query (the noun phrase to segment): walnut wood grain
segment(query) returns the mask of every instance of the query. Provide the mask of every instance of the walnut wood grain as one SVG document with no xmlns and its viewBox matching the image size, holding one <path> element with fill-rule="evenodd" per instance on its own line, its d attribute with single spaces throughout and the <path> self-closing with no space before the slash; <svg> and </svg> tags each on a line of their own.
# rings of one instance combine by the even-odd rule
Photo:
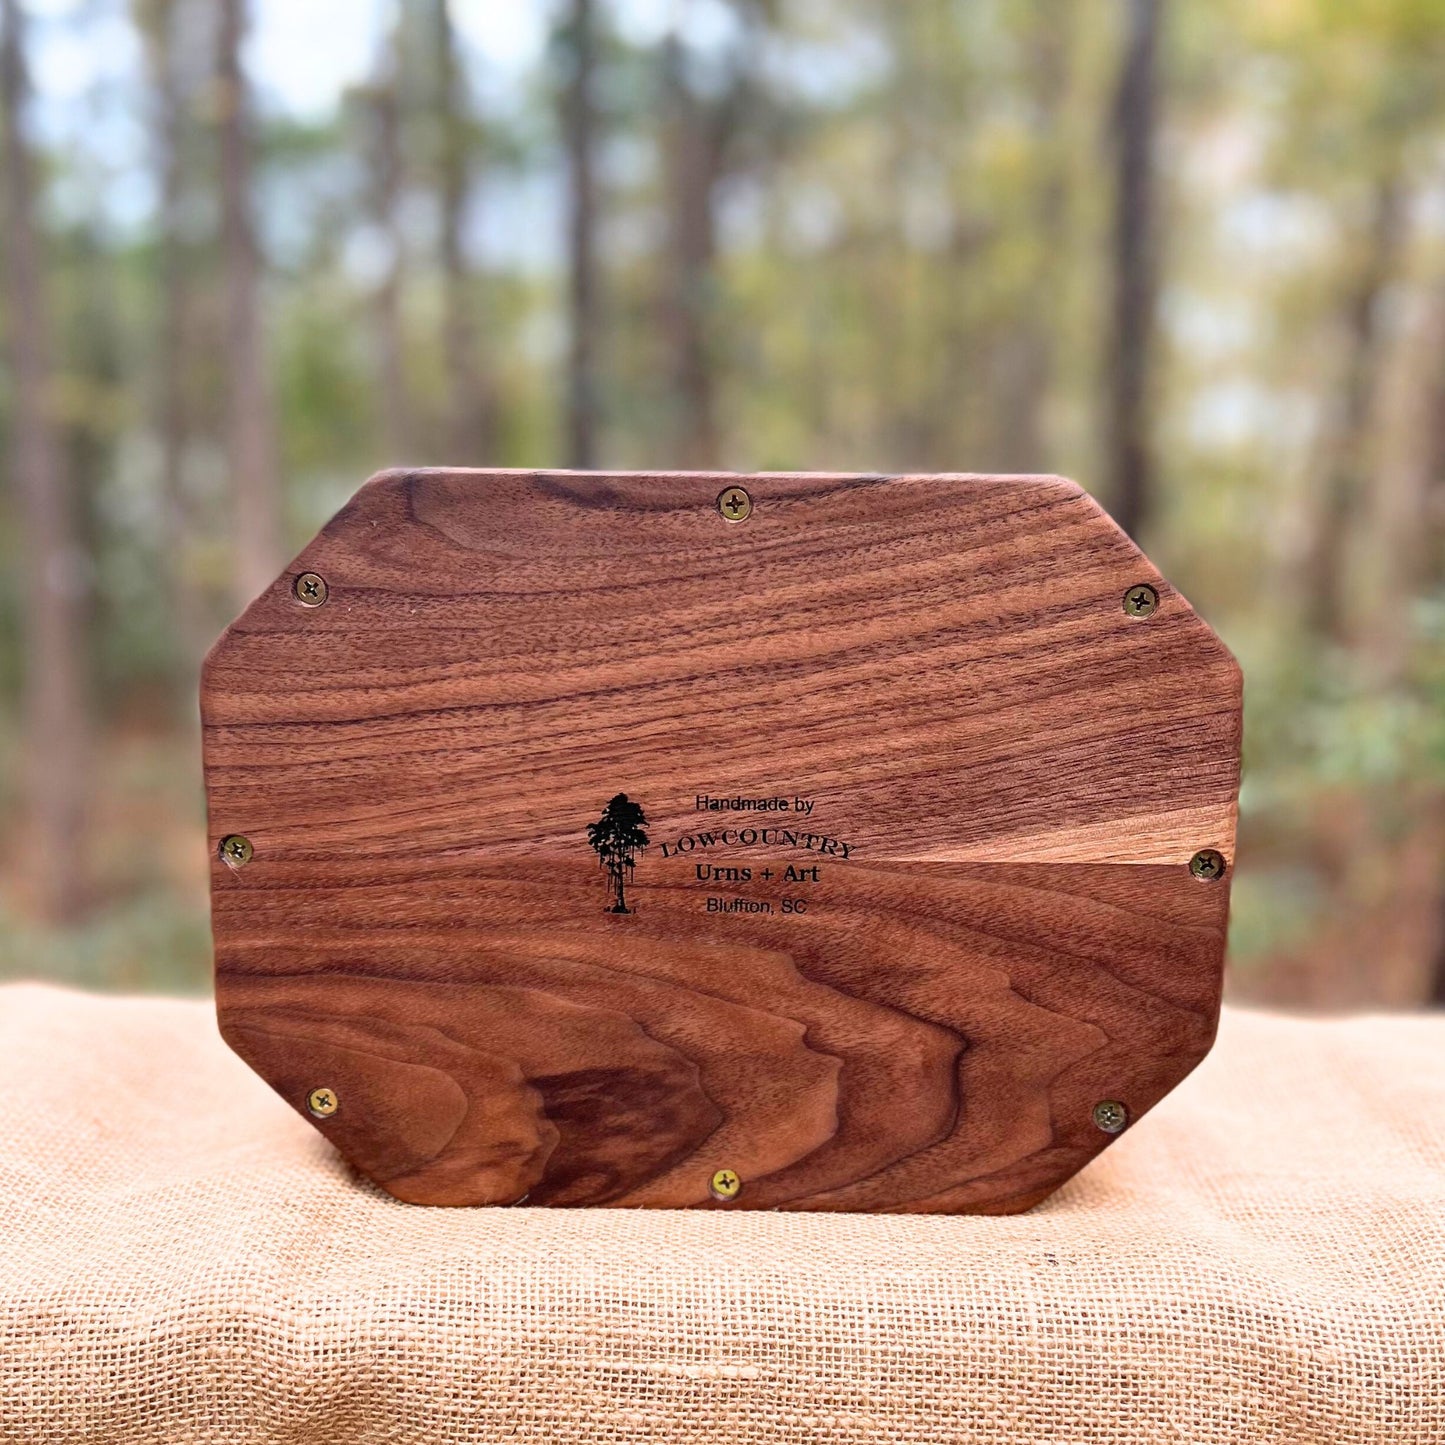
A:
<svg viewBox="0 0 1445 1445">
<path fill-rule="evenodd" d="M 421 471 L 374 478 L 226 634 L 206 662 L 202 702 L 211 838 L 243 833 L 255 850 L 244 868 L 212 859 L 218 1014 L 227 1041 L 299 1111 L 318 1084 L 336 1090 L 341 1107 L 317 1125 L 359 1169 L 401 1199 L 438 1204 L 507 1203 L 1009 1212 L 1035 1204 L 1109 1142 L 1090 1117 L 1098 1099 L 1120 1099 L 1136 1121 L 1205 1054 L 1217 1021 L 1230 883 L 1193 878 L 1187 860 L 1207 846 L 1232 859 L 1240 727 L 1239 671 L 1206 625 L 1079 488 L 1058 478 L 753 476 L 749 520 L 726 523 L 713 502 L 730 477 Z M 645 807 L 649 838 L 617 914 L 586 829 L 618 792 Z M 808 798 L 810 814 L 698 811 L 698 795 Z M 1127 617 L 1121 597 L 1139 581 L 1160 592 L 1155 616 Z M 326 605 L 301 607 L 290 588 L 303 570 L 327 579 Z M 707 1183 L 723 1167 L 744 1180 L 735 1201 L 714 1202 Z M 771 913 L 706 912 L 711 897 L 770 902 Z M 747 881 L 700 880 L 698 866 L 756 870 Z M 774 828 L 769 844 L 719 835 Z"/>
</svg>

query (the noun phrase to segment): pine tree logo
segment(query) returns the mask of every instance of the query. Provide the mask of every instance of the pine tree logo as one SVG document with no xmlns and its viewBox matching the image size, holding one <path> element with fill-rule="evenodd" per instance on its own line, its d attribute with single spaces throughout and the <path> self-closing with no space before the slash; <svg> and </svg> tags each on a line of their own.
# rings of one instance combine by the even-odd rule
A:
<svg viewBox="0 0 1445 1445">
<path fill-rule="evenodd" d="M 607 873 L 609 897 L 613 900 L 609 912 L 623 914 L 632 912 L 626 905 L 625 886 L 632 878 L 638 855 L 647 849 L 649 839 L 645 829 L 647 822 L 643 808 L 624 793 L 619 793 L 608 802 L 599 820 L 587 826 L 588 843 L 598 855 L 601 864 Z"/>
</svg>

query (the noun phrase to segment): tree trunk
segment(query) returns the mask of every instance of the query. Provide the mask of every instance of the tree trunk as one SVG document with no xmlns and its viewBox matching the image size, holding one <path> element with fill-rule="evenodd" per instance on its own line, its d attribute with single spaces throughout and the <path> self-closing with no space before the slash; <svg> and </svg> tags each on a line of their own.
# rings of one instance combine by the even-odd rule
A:
<svg viewBox="0 0 1445 1445">
<path fill-rule="evenodd" d="M 1026 240 L 1032 260 L 1028 311 L 1012 329 L 1003 351 L 1003 368 L 1008 385 L 997 411 L 1003 427 L 994 436 L 994 452 L 1006 470 L 1033 474 L 1049 469 L 1048 417 L 1064 306 L 1063 279 L 1066 268 L 1059 260 L 1071 249 L 1066 231 L 1069 212 L 1069 155 L 1064 132 L 1076 19 L 1074 7 L 1040 8 L 1030 33 L 1030 98 L 1034 114 L 1037 189 L 1031 207 L 1034 234 Z"/>
<path fill-rule="evenodd" d="M 1418 553 L 1422 586 L 1437 593 L 1445 586 L 1445 281 L 1435 286 L 1432 323 L 1428 331 L 1431 342 L 1431 380 L 1426 392 L 1427 402 L 1416 415 L 1421 434 L 1422 463 L 1419 476 Z M 1437 858 L 1437 896 L 1432 981 L 1427 1002 L 1445 1009 L 1445 853 Z M 1445 801 L 1437 787 L 1435 794 L 1436 808 L 1445 807 Z M 1439 832 L 1445 837 L 1445 826 Z"/>
<path fill-rule="evenodd" d="M 681 42 L 671 35 L 664 44 L 662 63 L 664 91 L 666 192 L 669 216 L 667 282 L 663 318 L 674 382 L 675 466 L 685 469 L 711 470 L 718 466 L 720 450 L 716 416 L 715 382 L 710 352 L 710 319 L 716 239 L 714 196 L 721 149 L 716 122 L 686 79 Z"/>
<path fill-rule="evenodd" d="M 1436 930 L 1436 954 L 1434 964 L 1433 986 L 1426 1002 L 1433 1008 L 1445 1009 L 1445 879 L 1440 886 L 1440 907 Z"/>
<path fill-rule="evenodd" d="M 283 552 L 282 502 L 276 416 L 266 369 L 260 284 L 260 260 L 251 199 L 252 142 L 249 94 L 239 57 L 247 21 L 245 0 L 220 0 L 216 85 L 220 135 L 221 224 L 227 321 L 226 368 L 228 395 L 228 458 L 235 515 L 236 601 L 243 607 L 273 581 L 285 558 Z"/>
<path fill-rule="evenodd" d="M 373 298 L 373 306 L 385 460 L 390 465 L 415 464 L 411 410 L 408 399 L 402 303 L 405 264 L 404 245 L 397 210 L 402 178 L 398 66 L 395 59 L 398 36 L 384 36 L 375 82 L 370 95 L 372 202 L 375 221 L 388 246 L 387 264 Z"/>
<path fill-rule="evenodd" d="M 1422 632 L 1414 603 L 1445 581 L 1445 557 L 1441 556 L 1437 491 L 1445 486 L 1445 281 L 1421 289 L 1420 304 L 1407 313 L 1397 338 L 1372 343 L 1379 357 L 1367 388 L 1376 399 L 1358 404 L 1371 438 L 1368 461 L 1360 467 L 1358 496 L 1345 521 L 1358 551 L 1358 563 L 1350 569 L 1347 607 L 1336 601 L 1335 609 L 1348 614 L 1345 633 L 1358 658 L 1361 675 L 1374 688 L 1392 692 L 1416 679 Z"/>
<path fill-rule="evenodd" d="M 1106 462 L 1115 519 L 1135 539 L 1149 522 L 1154 490 L 1150 380 L 1156 303 L 1155 168 L 1159 34 L 1163 0 L 1125 0 L 1127 19 L 1124 55 L 1114 100 L 1112 136 L 1116 179 L 1112 230 L 1113 284 L 1112 352 L 1108 372 Z"/>
<path fill-rule="evenodd" d="M 444 298 L 443 347 L 448 379 L 448 462 L 456 466 L 485 466 L 497 460 L 490 455 L 491 407 L 477 357 L 477 329 L 473 313 L 472 286 L 465 255 L 466 204 L 470 190 L 469 125 L 466 88 L 456 54 L 456 43 L 447 0 L 434 0 L 434 28 L 436 71 L 436 115 L 441 201 L 441 234 Z"/>
<path fill-rule="evenodd" d="M 25 852 L 32 900 L 40 915 L 55 924 L 70 921 L 78 914 L 84 894 L 83 832 L 89 749 L 84 632 L 84 598 L 88 569 L 77 531 L 73 480 L 52 410 L 52 333 L 35 211 L 34 162 L 27 139 L 25 109 L 28 93 L 22 14 L 17 0 L 0 0 L 4 29 L 0 44 L 0 96 L 4 133 L 5 262 L 13 384 L 11 462 L 23 540 L 24 707 L 27 829 Z"/>
<path fill-rule="evenodd" d="M 596 55 L 594 0 L 571 0 L 563 32 L 567 80 L 562 105 L 569 178 L 569 285 L 570 339 L 567 385 L 567 437 L 569 466 L 586 469 L 595 466 L 599 403 L 596 363 L 598 286 L 595 241 L 597 203 L 594 153 L 596 125 L 594 78 Z"/>
<path fill-rule="evenodd" d="M 1353 285 L 1347 296 L 1347 351 L 1343 381 L 1331 423 L 1326 427 L 1319 465 L 1322 472 L 1320 503 L 1304 562 L 1305 621 L 1322 637 L 1340 636 L 1347 608 L 1344 599 L 1349 540 L 1367 463 L 1381 355 L 1381 295 L 1393 278 L 1403 241 L 1405 205 L 1399 177 L 1393 171 L 1378 182 L 1373 199 L 1368 236 Z"/>
<path fill-rule="evenodd" d="M 177 70 L 176 0 L 145 0 L 140 10 L 153 96 L 152 147 L 160 181 L 158 282 L 155 306 L 160 321 L 154 421 L 161 440 L 162 539 L 169 605 L 175 635 L 188 673 L 194 672 L 214 633 L 190 571 L 188 552 L 198 527 L 186 482 L 186 454 L 191 428 L 189 397 L 190 348 L 189 341 L 192 277 L 183 236 L 185 200 L 182 137 L 184 133 L 188 98 Z"/>
</svg>

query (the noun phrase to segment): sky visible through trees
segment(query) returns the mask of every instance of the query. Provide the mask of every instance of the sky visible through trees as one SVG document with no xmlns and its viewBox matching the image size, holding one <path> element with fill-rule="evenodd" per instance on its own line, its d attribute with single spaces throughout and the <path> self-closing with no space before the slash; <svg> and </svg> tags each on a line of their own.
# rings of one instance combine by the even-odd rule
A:
<svg viewBox="0 0 1445 1445">
<path fill-rule="evenodd" d="M 124 987 L 200 987 L 206 978 L 205 865 L 194 714 L 198 657 L 237 608 L 371 471 L 390 464 L 1057 471 L 1080 480 L 1126 525 L 1238 653 L 1247 678 L 1246 778 L 1232 945 L 1235 996 L 1319 1005 L 1445 1002 L 1445 17 L 1440 0 L 908 0 L 3 0 L 0 585 L 0 969 Z"/>
</svg>

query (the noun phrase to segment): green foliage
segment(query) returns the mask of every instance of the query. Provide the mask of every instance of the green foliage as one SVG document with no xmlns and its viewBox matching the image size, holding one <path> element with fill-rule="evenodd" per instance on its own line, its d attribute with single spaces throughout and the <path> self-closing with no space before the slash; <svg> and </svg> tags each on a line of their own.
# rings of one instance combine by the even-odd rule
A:
<svg viewBox="0 0 1445 1445">
<path fill-rule="evenodd" d="M 1235 886 L 1237 950 L 1244 959 L 1289 955 L 1330 931 L 1340 890 L 1313 843 L 1343 798 L 1368 813 L 1372 856 L 1387 857 L 1445 790 L 1445 480 L 1438 448 L 1404 523 L 1378 501 L 1431 442 L 1420 434 L 1445 398 L 1445 360 L 1426 322 L 1445 294 L 1438 159 L 1445 134 L 1445 18 L 1436 0 L 1167 0 L 1162 88 L 1159 361 L 1150 382 L 1160 473 L 1144 544 L 1241 656 L 1248 681 L 1243 869 Z M 1098 458 L 1110 280 L 1110 112 L 1123 7 L 1098 0 L 1049 7 L 1012 0 L 737 4 L 732 31 L 683 36 L 684 69 L 701 108 L 725 131 L 711 209 L 717 250 L 699 294 L 725 464 L 740 467 L 1064 471 L 1108 497 Z M 557 91 L 571 56 L 561 31 L 527 74 L 505 78 L 477 54 L 467 58 L 471 296 L 480 322 L 476 349 L 496 417 L 492 455 L 447 457 L 435 69 L 427 6 L 405 1 L 369 75 L 319 119 L 265 111 L 256 176 L 270 377 L 280 414 L 289 541 L 301 543 L 383 456 L 377 299 L 387 254 L 375 216 L 374 100 L 392 86 L 399 113 L 402 358 L 416 464 L 556 465 L 562 461 L 567 298 Z M 199 51 L 182 53 L 184 222 L 174 240 L 187 298 L 183 385 L 187 433 L 179 498 L 167 494 L 162 472 L 162 304 L 172 283 L 157 211 L 120 224 L 103 206 L 97 177 L 142 189 L 154 180 L 152 152 L 114 163 L 84 127 L 47 128 L 46 271 L 57 319 L 55 406 L 82 494 L 101 734 L 146 722 L 169 747 L 176 718 L 192 716 L 197 652 L 229 611 L 232 523 L 224 461 L 226 327 L 217 224 L 213 97 Z M 661 44 L 630 0 L 599 0 L 603 464 L 668 467 L 682 410 L 667 313 L 676 207 L 661 160 L 676 136 L 662 103 Z M 157 877 L 130 877 L 84 930 L 51 939 L 0 917 L 0 966 L 103 982 L 113 949 L 122 986 L 201 979 L 199 922 L 185 892 Z M 1345 622 L 1324 634 L 1306 617 L 1307 561 L 1354 362 L 1366 366 L 1373 399 L 1346 486 Z M 13 496 L 0 491 L 0 707 L 19 702 L 23 548 Z M 1400 235 L 1376 255 L 1371 207 L 1392 186 L 1402 198 Z M 14 818 L 21 760 L 0 725 L 0 817 Z M 132 123 L 153 122 L 154 76 L 140 70 L 126 83 Z M 11 382 L 0 373 L 0 438 L 13 433 Z M 176 800 L 177 826 L 201 833 L 193 802 Z M 1412 384 L 1429 394 L 1414 408 L 1393 403 Z M 140 3 L 153 33 L 162 7 Z"/>
<path fill-rule="evenodd" d="M 141 891 L 93 914 L 83 925 L 63 930 L 40 927 L 0 905 L 0 981 L 35 977 L 66 985 L 133 992 L 154 991 L 197 993 L 210 989 L 211 953 L 208 918 L 204 909 L 186 908 L 167 890 Z"/>
</svg>

